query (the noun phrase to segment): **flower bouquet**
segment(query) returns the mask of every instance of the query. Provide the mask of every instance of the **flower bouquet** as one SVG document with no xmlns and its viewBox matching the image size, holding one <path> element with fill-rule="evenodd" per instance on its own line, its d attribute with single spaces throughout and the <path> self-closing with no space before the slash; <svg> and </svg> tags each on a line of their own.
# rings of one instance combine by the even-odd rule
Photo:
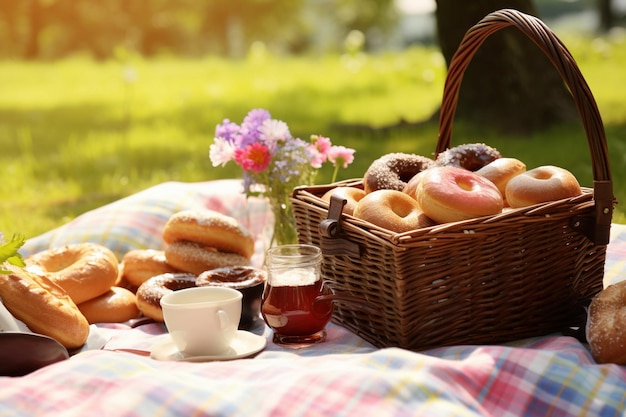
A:
<svg viewBox="0 0 626 417">
<path fill-rule="evenodd" d="M 340 167 L 346 168 L 354 159 L 355 150 L 341 146 L 333 146 L 329 138 L 318 135 L 311 135 L 309 142 L 292 136 L 286 123 L 272 118 L 269 112 L 263 109 L 253 109 L 246 116 L 240 125 L 226 119 L 216 126 L 214 141 L 210 148 L 210 158 L 214 167 L 223 166 L 232 160 L 243 169 L 244 191 L 247 196 L 264 196 L 268 199 L 274 215 L 274 231 L 271 244 L 279 245 L 298 242 L 294 216 L 291 210 L 290 196 L 295 186 L 314 184 L 316 173 L 328 161 L 334 166 L 333 183 Z"/>
</svg>

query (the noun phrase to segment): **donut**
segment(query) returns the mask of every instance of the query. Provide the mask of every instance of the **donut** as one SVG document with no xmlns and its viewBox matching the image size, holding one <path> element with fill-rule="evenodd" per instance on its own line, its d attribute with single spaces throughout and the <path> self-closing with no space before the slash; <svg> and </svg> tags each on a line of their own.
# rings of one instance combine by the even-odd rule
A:
<svg viewBox="0 0 626 417">
<path fill-rule="evenodd" d="M 505 198 L 509 205 L 514 208 L 526 207 L 536 204 L 579 196 L 582 192 L 580 186 L 575 176 L 569 171 L 559 167 L 553 166 L 542 166 L 527 171 L 512 178 L 507 184 L 505 192 Z"/>
<path fill-rule="evenodd" d="M 389 189 L 398 191 L 402 191 L 406 184 L 413 176 L 422 171 L 434 166 L 435 162 L 430 158 L 418 155 L 403 153 L 391 153 L 383 156 L 374 161 L 369 167 L 366 172 L 363 179 L 364 189 L 366 193 L 381 189 Z"/>
<path fill-rule="evenodd" d="M 626 366 L 626 280 L 608 286 L 597 294 L 593 299 L 588 310 L 588 318 L 586 326 L 586 335 L 591 354 L 597 363 L 611 363 Z"/>
<path fill-rule="evenodd" d="M 396 233 L 401 233 L 426 227 L 432 226 L 434 223 L 421 210 L 415 199 L 400 191 L 394 190 L 377 190 L 368 194 L 359 201 L 354 211 L 354 217 L 355 217 Z"/>
<path fill-rule="evenodd" d="M 465 144 L 454 147 L 440 153 L 435 160 L 436 166 L 451 166 L 461 168 L 472 171 L 478 170 L 496 159 L 501 158 L 500 152 L 493 148 L 483 143 L 473 143 L 471 144 Z"/>
<path fill-rule="evenodd" d="M 47 276 L 54 282 L 64 289 L 77 305 L 107 292 L 118 279 L 118 261 L 114 253 L 106 247 L 95 243 L 78 243 L 65 245 L 61 247 L 45 250 L 30 256 L 25 261 L 28 269 Z"/>
<path fill-rule="evenodd" d="M 138 287 L 149 278 L 166 273 L 175 273 L 180 271 L 168 264 L 163 250 L 145 249 L 136 249 L 128 251 L 124 256 L 122 260 L 124 272 L 124 278 L 132 285 Z"/>
<path fill-rule="evenodd" d="M 163 228 L 163 239 L 166 244 L 171 244 L 177 241 L 188 241 L 197 242 L 224 252 L 236 253 L 248 259 L 253 256 L 255 242 L 253 236 L 235 218 L 210 210 L 186 210 L 173 214 Z"/>
<path fill-rule="evenodd" d="M 166 273 L 151 278 L 144 282 L 138 289 L 136 295 L 136 303 L 139 310 L 146 316 L 160 322 L 164 322 L 162 310 L 160 303 L 161 298 L 168 293 L 182 289 L 194 287 L 197 275 L 188 273 Z"/>
<path fill-rule="evenodd" d="M 494 183 L 504 198 L 506 203 L 505 193 L 506 187 L 510 179 L 526 171 L 526 165 L 520 160 L 513 158 L 504 158 L 504 157 L 495 160 L 474 172 L 482 176 Z"/>
<path fill-rule="evenodd" d="M 402 192 L 414 198 L 416 198 L 416 194 L 415 193 L 418 185 L 423 175 L 426 171 L 421 171 L 421 172 L 412 177 L 407 183 L 403 189 Z"/>
<path fill-rule="evenodd" d="M 200 243 L 184 241 L 176 241 L 165 248 L 165 255 L 168 263 L 180 271 L 198 275 L 205 271 L 222 267 L 245 265 L 250 265 L 249 259 L 241 255 L 234 253 L 221 252 L 212 247 L 206 246 Z"/>
<path fill-rule="evenodd" d="M 502 212 L 503 206 L 503 198 L 496 186 L 490 181 L 474 172 L 461 168 L 447 166 L 431 168 L 423 175 L 416 189 L 417 200 L 422 211 L 430 218 L 438 223 L 447 223 L 496 214 Z"/>
<path fill-rule="evenodd" d="M 109 291 L 93 299 L 87 301 L 78 305 L 78 308 L 90 324 L 99 323 L 121 323 L 140 316 L 140 312 L 136 304 L 136 297 L 132 292 L 124 288 L 113 286 Z"/>
<path fill-rule="evenodd" d="M 55 339 L 68 349 L 74 349 L 80 347 L 86 342 L 90 330 L 88 322 L 66 291 L 47 277 L 13 265 L 7 262 L 1 267 L 9 273 L 0 275 L 0 297 L 4 305 L 13 316 L 24 323 L 31 331 L 51 337 Z"/>
<path fill-rule="evenodd" d="M 337 187 L 328 191 L 322 196 L 322 200 L 329 202 L 332 195 L 336 195 L 340 198 L 347 200 L 346 204 L 343 208 L 343 213 L 351 215 L 353 214 L 354 209 L 359 201 L 366 195 L 365 191 L 359 188 L 350 187 L 346 186 L 340 186 L 342 187 Z"/>
<path fill-rule="evenodd" d="M 227 267 L 206 271 L 199 275 L 196 280 L 196 286 L 216 286 L 232 288 L 242 292 L 242 313 L 239 325 L 239 329 L 248 329 L 260 318 L 262 297 L 267 277 L 266 271 L 249 266 L 236 266 L 234 267 Z"/>
</svg>

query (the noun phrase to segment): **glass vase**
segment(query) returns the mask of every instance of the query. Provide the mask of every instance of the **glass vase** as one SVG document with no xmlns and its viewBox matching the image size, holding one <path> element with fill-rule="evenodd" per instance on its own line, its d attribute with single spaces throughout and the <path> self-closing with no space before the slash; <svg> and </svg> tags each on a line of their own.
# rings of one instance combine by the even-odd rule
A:
<svg viewBox="0 0 626 417">
<path fill-rule="evenodd" d="M 298 243 L 297 232 L 295 218 L 292 211 L 291 202 L 287 196 L 269 196 L 270 205 L 274 216 L 274 223 L 272 236 L 270 242 L 270 247 L 273 247 L 281 245 L 294 244 Z"/>
</svg>

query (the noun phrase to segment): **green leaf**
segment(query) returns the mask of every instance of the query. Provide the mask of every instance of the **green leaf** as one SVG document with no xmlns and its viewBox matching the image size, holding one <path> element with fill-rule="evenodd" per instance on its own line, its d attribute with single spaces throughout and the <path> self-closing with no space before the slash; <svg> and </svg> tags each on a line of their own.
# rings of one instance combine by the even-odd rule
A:
<svg viewBox="0 0 626 417">
<path fill-rule="evenodd" d="M 25 266 L 23 259 L 21 255 L 18 251 L 24 244 L 26 239 L 24 235 L 18 234 L 14 234 L 9 242 L 0 245 L 0 265 L 2 265 L 5 261 L 13 265 L 22 267 Z M 9 273 L 9 271 L 3 270 L 0 269 L 0 273 Z"/>
</svg>

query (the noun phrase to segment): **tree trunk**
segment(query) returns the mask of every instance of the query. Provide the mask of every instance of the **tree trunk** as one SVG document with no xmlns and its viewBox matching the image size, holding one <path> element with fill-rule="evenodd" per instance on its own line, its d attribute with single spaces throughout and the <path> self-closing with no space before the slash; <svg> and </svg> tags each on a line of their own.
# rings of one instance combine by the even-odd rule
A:
<svg viewBox="0 0 626 417">
<path fill-rule="evenodd" d="M 549 126 L 578 119 L 577 111 L 573 100 L 561 78 L 548 59 L 536 45 L 516 28 L 511 27 L 492 34 L 477 51 L 465 73 L 459 95 L 455 119 L 486 125 L 507 133 L 528 133 L 543 129 Z M 511 0 L 507 1 L 489 0 L 437 0 L 437 29 L 441 50 L 448 64 L 467 30 L 490 12 L 505 8 L 511 8 L 537 16 L 532 0 Z"/>
<path fill-rule="evenodd" d="M 600 20 L 600 30 L 604 32 L 608 32 L 614 25 L 614 16 L 612 8 L 612 0 L 598 0 L 598 9 Z"/>
</svg>

